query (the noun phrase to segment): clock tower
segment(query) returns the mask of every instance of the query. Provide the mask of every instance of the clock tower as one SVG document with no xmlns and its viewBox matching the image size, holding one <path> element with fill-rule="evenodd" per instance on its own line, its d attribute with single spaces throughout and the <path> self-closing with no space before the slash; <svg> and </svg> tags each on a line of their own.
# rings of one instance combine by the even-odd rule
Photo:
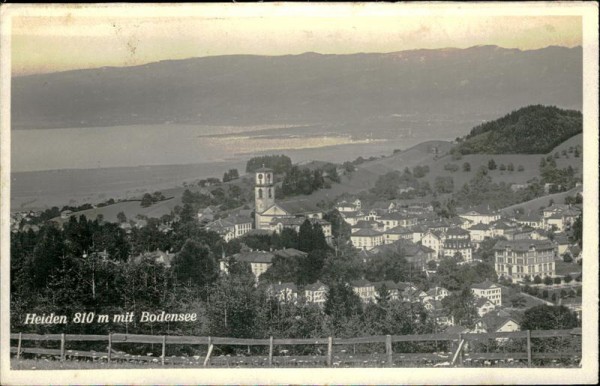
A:
<svg viewBox="0 0 600 386">
<path fill-rule="evenodd" d="M 262 213 L 271 206 L 275 204 L 275 194 L 273 174 L 273 170 L 263 167 L 255 171 L 255 212 L 256 222 L 258 225 L 258 215 Z"/>
</svg>

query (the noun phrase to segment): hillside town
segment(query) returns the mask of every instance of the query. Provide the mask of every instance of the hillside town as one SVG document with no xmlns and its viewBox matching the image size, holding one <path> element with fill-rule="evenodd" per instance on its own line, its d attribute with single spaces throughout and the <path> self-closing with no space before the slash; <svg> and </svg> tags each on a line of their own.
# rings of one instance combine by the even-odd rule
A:
<svg viewBox="0 0 600 386">
<path fill-rule="evenodd" d="M 280 200 L 276 198 L 276 177 L 272 168 L 261 167 L 253 172 L 253 206 L 223 213 L 218 206 L 207 206 L 199 209 L 192 219 L 200 229 L 214 233 L 225 245 L 240 243 L 240 249 L 229 253 L 222 247 L 218 265 L 221 275 L 229 275 L 229 264 L 246 263 L 254 279 L 254 285 L 264 289 L 266 296 L 281 304 L 313 305 L 322 310 L 325 306 L 330 289 L 318 276 L 315 282 L 291 282 L 286 275 L 280 276 L 270 267 L 307 259 L 311 250 L 298 250 L 296 245 L 279 248 L 255 249 L 244 243 L 253 238 L 301 234 L 306 224 L 317 231 L 334 255 L 329 259 L 336 259 L 340 253 L 351 253 L 365 268 L 384 256 L 405 260 L 410 271 L 406 281 L 393 281 L 380 274 L 379 280 L 367 280 L 364 273 L 345 283 L 365 306 L 382 302 L 399 302 L 418 305 L 429 314 L 438 330 L 451 332 L 498 332 L 519 330 L 525 309 L 542 305 L 564 305 L 581 319 L 581 249 L 571 238 L 573 227 L 582 212 L 581 204 L 551 204 L 538 212 L 509 215 L 485 205 L 458 209 L 455 216 L 441 218 L 431 203 L 414 201 L 409 204 L 402 200 L 376 201 L 366 206 L 358 197 L 339 200 L 330 208 L 319 207 L 308 199 Z M 445 288 L 440 283 L 438 271 L 444 267 L 456 270 L 488 263 L 495 274 L 471 277 L 466 294 L 459 287 Z M 149 260 L 170 269 L 177 255 L 173 250 L 157 249 L 129 255 L 129 261 L 136 263 Z M 28 219 L 37 217 L 40 212 L 14 213 L 12 218 L 13 232 L 37 232 L 40 225 L 28 225 Z M 472 315 L 465 318 L 445 298 L 466 296 Z M 148 228 L 148 219 L 119 223 L 119 228 L 127 235 Z M 165 235 L 172 234 L 174 224 L 181 220 L 178 215 L 157 225 L 158 232 Z M 66 222 L 76 220 L 76 213 L 65 209 L 59 217 Z M 107 260 L 108 254 L 105 249 L 96 254 L 101 259 Z M 342 229 L 349 231 L 344 237 Z"/>
</svg>

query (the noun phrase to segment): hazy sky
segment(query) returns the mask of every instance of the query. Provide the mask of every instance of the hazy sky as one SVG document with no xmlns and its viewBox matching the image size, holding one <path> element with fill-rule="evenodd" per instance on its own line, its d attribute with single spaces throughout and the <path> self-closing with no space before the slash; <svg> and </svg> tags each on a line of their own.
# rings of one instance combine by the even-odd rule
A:
<svg viewBox="0 0 600 386">
<path fill-rule="evenodd" d="M 574 46 L 582 44 L 582 30 L 581 17 L 556 15 L 550 6 L 545 12 L 527 9 L 516 12 L 505 8 L 500 13 L 491 7 L 473 8 L 463 3 L 460 10 L 455 7 L 408 6 L 399 4 L 375 5 L 335 5 L 323 6 L 300 4 L 256 4 L 243 6 L 185 6 L 173 7 L 155 6 L 143 8 L 129 6 L 125 9 L 115 7 L 56 7 L 45 9 L 47 16 L 40 16 L 40 7 L 20 10 L 19 16 L 12 16 L 12 73 L 17 75 L 106 66 L 131 66 L 160 60 L 229 54 L 249 54 L 272 55 L 295 54 L 311 51 L 322 53 L 388 52 L 420 48 L 466 47 L 491 44 L 508 48 L 535 49 L 551 45 Z"/>
</svg>

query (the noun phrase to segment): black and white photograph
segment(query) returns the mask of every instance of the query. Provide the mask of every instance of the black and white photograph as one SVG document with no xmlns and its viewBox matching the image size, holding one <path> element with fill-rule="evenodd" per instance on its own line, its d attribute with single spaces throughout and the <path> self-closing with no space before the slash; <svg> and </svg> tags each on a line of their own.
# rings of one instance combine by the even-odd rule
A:
<svg viewBox="0 0 600 386">
<path fill-rule="evenodd" d="M 598 4 L 585 2 L 489 3 L 279 3 L 232 4 L 1 4 L 1 136 L 2 152 L 0 384 L 298 384 L 349 383 L 426 384 L 597 383 L 598 374 Z"/>
</svg>

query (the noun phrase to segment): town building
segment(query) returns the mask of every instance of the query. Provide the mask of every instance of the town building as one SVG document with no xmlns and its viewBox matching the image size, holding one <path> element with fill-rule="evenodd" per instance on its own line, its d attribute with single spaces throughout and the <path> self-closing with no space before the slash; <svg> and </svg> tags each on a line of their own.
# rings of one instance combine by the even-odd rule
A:
<svg viewBox="0 0 600 386">
<path fill-rule="evenodd" d="M 468 220 L 472 222 L 472 224 L 476 224 L 480 223 L 487 224 L 500 219 L 500 214 L 496 211 L 490 210 L 489 207 L 482 207 L 484 206 L 478 208 L 465 211 L 463 213 L 459 213 L 459 216 Z"/>
<path fill-rule="evenodd" d="M 361 280 L 352 281 L 351 285 L 353 290 L 359 297 L 363 303 L 374 303 L 376 300 L 376 295 L 375 284 L 363 279 Z"/>
<path fill-rule="evenodd" d="M 485 282 L 473 284 L 471 288 L 473 295 L 478 298 L 484 298 L 488 300 L 496 306 L 502 306 L 502 291 L 500 286 L 488 280 L 483 281 Z"/>
<path fill-rule="evenodd" d="M 380 232 L 373 229 L 359 229 L 350 235 L 352 245 L 356 248 L 364 250 L 370 250 L 375 247 L 383 244 L 384 240 L 384 235 Z"/>
<path fill-rule="evenodd" d="M 329 289 L 328 286 L 319 281 L 316 282 L 316 283 L 305 286 L 304 291 L 304 296 L 306 303 L 315 304 L 322 307 L 325 303 L 327 298 L 327 294 Z"/>
<path fill-rule="evenodd" d="M 555 275 L 555 267 L 556 245 L 550 240 L 530 240 L 499 241 L 494 247 L 495 255 L 495 268 L 498 275 L 519 282 L 523 280 L 525 276 L 533 277 L 537 275 L 542 277 Z"/>
<path fill-rule="evenodd" d="M 272 297 L 279 301 L 281 303 L 297 303 L 298 297 L 298 293 L 296 285 L 293 283 L 283 283 L 279 282 L 278 284 L 269 284 L 266 289 L 267 296 Z"/>
</svg>

